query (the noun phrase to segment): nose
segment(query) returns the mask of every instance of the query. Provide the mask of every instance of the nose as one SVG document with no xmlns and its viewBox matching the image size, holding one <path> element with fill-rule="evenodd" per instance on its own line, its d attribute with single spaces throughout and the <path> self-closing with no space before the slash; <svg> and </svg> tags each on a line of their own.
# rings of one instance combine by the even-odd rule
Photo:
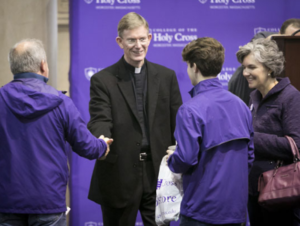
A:
<svg viewBox="0 0 300 226">
<path fill-rule="evenodd" d="M 243 76 L 247 76 L 250 75 L 249 70 L 248 72 L 247 68 L 244 68 L 243 71 Z"/>
<path fill-rule="evenodd" d="M 136 47 L 140 48 L 142 46 L 141 41 L 137 39 L 135 44 L 135 48 Z"/>
</svg>

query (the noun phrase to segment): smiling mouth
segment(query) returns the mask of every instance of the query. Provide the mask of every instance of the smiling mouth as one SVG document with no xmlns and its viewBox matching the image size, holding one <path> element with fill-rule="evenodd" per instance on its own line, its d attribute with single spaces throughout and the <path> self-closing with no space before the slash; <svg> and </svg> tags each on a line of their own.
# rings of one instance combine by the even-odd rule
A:
<svg viewBox="0 0 300 226">
<path fill-rule="evenodd" d="M 249 77 L 248 76 L 247 81 L 253 81 L 255 79 L 253 77 Z"/>
<path fill-rule="evenodd" d="M 133 53 L 137 55 L 140 55 L 144 52 L 142 51 L 133 51 Z"/>
</svg>

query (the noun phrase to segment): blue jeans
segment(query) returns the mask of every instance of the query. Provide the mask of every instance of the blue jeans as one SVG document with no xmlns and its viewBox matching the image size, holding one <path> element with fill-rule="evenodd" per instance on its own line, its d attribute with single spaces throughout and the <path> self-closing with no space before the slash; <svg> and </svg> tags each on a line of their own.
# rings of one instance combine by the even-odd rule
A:
<svg viewBox="0 0 300 226">
<path fill-rule="evenodd" d="M 180 216 L 180 226 L 223 226 L 221 225 L 217 225 L 209 224 L 195 220 L 191 218 L 181 215 Z M 242 224 L 224 224 L 224 226 L 239 226 Z"/>
<path fill-rule="evenodd" d="M 0 213 L 0 226 L 66 226 L 66 217 L 65 213 L 53 214 L 18 214 L 4 213 Z"/>
</svg>

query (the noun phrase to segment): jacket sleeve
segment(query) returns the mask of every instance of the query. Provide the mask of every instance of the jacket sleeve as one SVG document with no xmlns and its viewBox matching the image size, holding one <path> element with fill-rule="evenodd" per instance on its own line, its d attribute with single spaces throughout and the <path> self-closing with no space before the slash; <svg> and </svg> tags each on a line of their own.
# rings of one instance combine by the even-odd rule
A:
<svg viewBox="0 0 300 226">
<path fill-rule="evenodd" d="M 172 79 L 171 83 L 172 81 L 170 92 L 170 97 L 171 102 L 170 106 L 171 118 L 171 127 L 172 143 L 175 144 L 175 140 L 173 135 L 175 130 L 176 120 L 176 115 L 179 108 L 182 104 L 182 100 L 178 84 L 177 78 L 175 72 L 173 72 Z"/>
<path fill-rule="evenodd" d="M 198 163 L 199 149 L 200 149 L 199 142 L 202 136 L 201 127 L 198 120 L 197 120 L 192 112 L 188 109 L 181 107 L 178 112 L 176 119 L 176 124 L 177 124 L 175 132 L 175 137 L 177 141 L 177 146 L 175 151 L 168 160 L 168 165 L 171 171 L 178 173 L 186 173 L 190 168 Z"/>
<path fill-rule="evenodd" d="M 65 100 L 65 106 L 62 110 L 64 115 L 64 127 L 66 139 L 72 147 L 73 151 L 79 155 L 88 159 L 96 159 L 101 157 L 105 154 L 107 147 L 106 142 L 93 136 L 87 128 L 86 124 L 83 120 L 78 110 L 74 104 L 71 99 L 66 97 Z"/>
<path fill-rule="evenodd" d="M 89 108 L 90 116 L 90 120 L 88 124 L 88 128 L 94 136 L 98 137 L 103 134 L 105 137 L 111 137 L 111 130 L 113 126 L 112 122 L 111 105 L 109 93 L 107 88 L 100 78 L 102 77 L 98 74 L 91 77 L 90 96 Z"/>
<path fill-rule="evenodd" d="M 300 98 L 300 94 L 298 93 L 294 94 L 289 96 L 289 97 L 282 106 L 281 119 L 282 132 L 283 136 L 281 137 L 277 136 L 278 135 L 256 132 L 255 131 L 254 135 L 255 152 L 260 155 L 270 159 L 279 160 L 292 161 L 292 153 L 291 148 L 288 141 L 284 136 L 287 135 L 293 138 L 299 148 L 300 146 L 300 128 L 299 124 L 300 120 L 300 106 L 299 102 Z"/>
</svg>

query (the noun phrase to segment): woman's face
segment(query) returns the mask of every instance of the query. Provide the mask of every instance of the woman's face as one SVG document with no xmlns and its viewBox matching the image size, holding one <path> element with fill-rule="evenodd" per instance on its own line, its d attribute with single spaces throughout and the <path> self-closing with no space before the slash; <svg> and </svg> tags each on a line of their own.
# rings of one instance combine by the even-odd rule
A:
<svg viewBox="0 0 300 226">
<path fill-rule="evenodd" d="M 242 63 L 243 67 L 243 76 L 247 79 L 249 86 L 249 88 L 255 88 L 259 90 L 263 90 L 265 86 L 266 84 L 267 86 L 267 82 L 271 77 L 272 76 L 268 76 L 268 70 L 259 62 L 254 58 L 253 54 L 249 54 L 249 55 L 245 57 Z"/>
</svg>

